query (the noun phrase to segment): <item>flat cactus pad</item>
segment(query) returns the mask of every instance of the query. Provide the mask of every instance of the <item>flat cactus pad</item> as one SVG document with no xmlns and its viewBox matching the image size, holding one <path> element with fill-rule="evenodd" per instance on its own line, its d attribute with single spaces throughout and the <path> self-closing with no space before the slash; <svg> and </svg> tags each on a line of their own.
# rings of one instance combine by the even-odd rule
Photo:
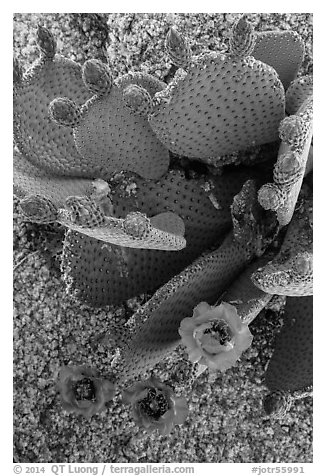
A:
<svg viewBox="0 0 326 476">
<path fill-rule="evenodd" d="M 285 90 L 289 87 L 290 83 L 294 80 L 302 63 L 304 55 L 304 43 L 299 34 L 290 30 L 278 31 L 271 30 L 257 33 L 256 38 L 256 43 L 252 55 L 257 59 L 273 67 L 278 74 L 283 84 Z"/>
<path fill-rule="evenodd" d="M 116 83 L 104 94 L 96 94 L 82 106 L 79 123 L 73 128 L 76 147 L 81 155 L 91 163 L 96 161 L 101 177 L 105 179 L 122 170 L 136 173 L 145 179 L 156 179 L 160 177 L 167 171 L 169 164 L 169 152 L 156 136 L 149 125 L 146 117 L 131 111 L 124 99 L 124 89 L 132 84 L 142 87 L 150 94 L 158 91 L 162 88 L 161 82 L 147 75 L 126 75 Z M 100 66 L 95 64 L 94 68 Z"/>
<path fill-rule="evenodd" d="M 81 157 L 75 146 L 71 128 L 57 125 L 49 117 L 48 108 L 51 101 L 57 97 L 69 97 L 78 105 L 82 105 L 91 95 L 83 83 L 81 73 L 81 66 L 75 62 L 57 54 L 52 58 L 47 58 L 42 55 L 26 73 L 15 89 L 14 100 L 14 136 L 18 147 L 33 164 L 55 174 L 81 176 L 85 177 L 91 176 L 87 161 Z"/>
<path fill-rule="evenodd" d="M 253 283 L 262 290 L 268 293 L 291 296 L 310 296 L 313 292 L 313 240 L 312 217 L 312 198 L 300 203 L 287 230 L 286 235 L 279 254 L 271 261 L 264 266 L 255 271 L 252 276 Z"/>
<path fill-rule="evenodd" d="M 13 162 L 14 192 L 17 197 L 22 198 L 32 195 L 40 195 L 50 200 L 58 207 L 63 207 L 65 203 L 66 198 L 72 195 L 88 195 L 91 191 L 93 187 L 92 180 L 75 177 L 56 175 L 35 166 L 22 154 L 14 149 Z"/>
<path fill-rule="evenodd" d="M 248 265 L 245 270 L 231 285 L 221 297 L 220 301 L 227 302 L 235 307 L 239 316 L 243 322 L 248 323 L 252 322 L 259 313 L 271 299 L 273 295 L 265 292 L 255 286 L 251 279 L 251 275 L 255 270 L 269 261 L 268 257 L 264 256 Z"/>
<path fill-rule="evenodd" d="M 281 121 L 279 129 L 279 134 L 282 141 L 279 149 L 278 158 L 274 168 L 273 176 L 274 182 L 265 184 L 259 191 L 258 195 L 258 199 L 263 208 L 272 210 L 276 213 L 280 226 L 285 226 L 289 224 L 293 215 L 302 184 L 305 173 L 312 167 L 312 156 L 311 149 L 313 117 L 313 99 L 310 95 L 301 105 L 295 114 L 287 117 Z"/>
<path fill-rule="evenodd" d="M 139 321 L 136 332 L 122 351 L 122 369 L 119 374 L 121 380 L 131 378 L 151 368 L 179 344 L 180 338 L 178 331 L 180 323 L 184 318 L 192 315 L 193 309 L 202 300 L 213 305 L 219 296 L 245 267 L 252 257 L 252 250 L 250 246 L 246 249 L 237 243 L 231 233 L 217 250 L 200 258 L 161 288 L 134 316 L 135 322 Z"/>
<path fill-rule="evenodd" d="M 184 237 L 184 227 L 182 219 L 175 214 L 171 212 L 162 213 L 150 218 L 139 212 L 133 212 L 127 215 L 124 219 L 105 216 L 100 208 L 96 203 L 91 200 L 87 199 L 88 204 L 83 197 L 69 197 L 70 202 L 77 199 L 76 207 L 72 204 L 70 212 L 65 209 L 60 209 L 57 221 L 71 229 L 87 235 L 103 242 L 131 248 L 167 250 L 170 251 L 183 249 L 186 245 L 186 241 Z M 73 209 L 77 207 L 77 214 Z"/>
<path fill-rule="evenodd" d="M 64 252 L 64 270 L 71 290 L 75 290 L 80 299 L 96 306 L 120 302 L 147 290 L 153 290 L 179 272 L 206 249 L 219 240 L 231 226 L 230 205 L 235 194 L 239 192 L 242 184 L 248 177 L 248 172 L 239 170 L 238 172 L 226 174 L 222 177 L 217 176 L 207 180 L 185 179 L 183 172 L 171 171 L 160 181 L 149 183 L 140 179 L 134 180 L 135 192 L 128 196 L 123 183 L 112 188 L 113 216 L 123 218 L 132 211 L 141 211 L 150 217 L 168 211 L 176 214 L 183 220 L 185 227 L 186 248 L 177 252 L 169 251 L 132 249 L 104 243 L 76 232 L 69 232 L 66 237 Z"/>
<path fill-rule="evenodd" d="M 235 58 L 231 55 L 224 55 L 211 52 L 194 59 L 186 74 L 177 75 L 165 91 L 156 94 L 154 98 L 155 106 L 149 120 L 152 127 L 162 142 L 174 153 L 191 158 L 196 158 L 208 161 L 243 149 L 278 140 L 278 124 L 284 116 L 284 92 L 283 87 L 276 73 L 272 68 L 249 56 L 242 58 Z"/>
<path fill-rule="evenodd" d="M 288 390 L 292 392 L 305 389 L 313 384 L 313 299 L 311 295 L 305 297 L 288 297 L 285 309 L 284 320 L 284 324 L 282 329 L 276 340 L 274 353 L 269 363 L 265 376 L 265 382 L 268 388 L 273 391 L 278 390 Z"/>
</svg>

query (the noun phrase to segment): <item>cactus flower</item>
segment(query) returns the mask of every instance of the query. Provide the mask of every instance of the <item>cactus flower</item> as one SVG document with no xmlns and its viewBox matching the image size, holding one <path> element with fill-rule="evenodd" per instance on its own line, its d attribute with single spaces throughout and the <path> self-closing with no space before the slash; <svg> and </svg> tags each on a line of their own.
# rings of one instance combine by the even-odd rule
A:
<svg viewBox="0 0 326 476">
<path fill-rule="evenodd" d="M 115 391 L 115 385 L 109 381 L 98 377 L 97 371 L 86 366 L 64 366 L 60 369 L 59 380 L 57 386 L 60 392 L 63 408 L 69 413 L 81 414 L 86 417 L 89 417 L 104 410 L 106 402 L 113 398 Z"/>
<path fill-rule="evenodd" d="M 218 306 L 211 306 L 204 302 L 200 302 L 194 309 L 192 317 L 188 317 L 182 320 L 180 325 L 179 332 L 183 343 L 186 345 L 190 360 L 194 363 L 199 363 L 202 367 L 211 369 L 224 371 L 233 366 L 241 355 L 243 351 L 249 347 L 252 341 L 252 336 L 247 325 L 243 323 L 238 315 L 235 307 L 227 303 L 222 303 Z"/>
<path fill-rule="evenodd" d="M 188 407 L 185 398 L 175 396 L 171 388 L 153 377 L 143 382 L 138 382 L 123 392 L 123 399 L 124 403 L 131 403 L 133 408 L 133 414 L 136 424 L 147 431 L 151 432 L 157 429 L 161 435 L 167 435 L 172 429 L 175 424 L 182 424 L 186 419 L 188 412 Z"/>
</svg>

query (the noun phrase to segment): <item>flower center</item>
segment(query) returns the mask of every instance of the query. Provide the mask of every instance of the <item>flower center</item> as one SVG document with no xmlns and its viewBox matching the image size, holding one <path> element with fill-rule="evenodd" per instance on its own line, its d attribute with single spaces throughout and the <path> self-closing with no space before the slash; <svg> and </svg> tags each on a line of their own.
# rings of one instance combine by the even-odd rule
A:
<svg viewBox="0 0 326 476">
<path fill-rule="evenodd" d="M 147 396 L 143 399 L 139 401 L 139 406 L 140 410 L 147 414 L 147 415 L 155 420 L 157 420 L 166 413 L 169 408 L 169 404 L 163 392 L 157 389 L 151 388 L 148 391 Z"/>
<path fill-rule="evenodd" d="M 95 387 L 93 381 L 88 378 L 83 378 L 85 379 L 79 380 L 73 385 L 73 390 L 77 401 L 88 400 L 94 402 L 96 399 L 95 391 Z"/>
<path fill-rule="evenodd" d="M 214 339 L 218 340 L 221 346 L 231 342 L 233 337 L 232 331 L 231 330 L 229 326 L 224 320 L 219 320 L 221 321 L 213 321 L 210 323 L 210 327 L 205 329 L 203 333 L 207 335 L 208 334 Z"/>
</svg>

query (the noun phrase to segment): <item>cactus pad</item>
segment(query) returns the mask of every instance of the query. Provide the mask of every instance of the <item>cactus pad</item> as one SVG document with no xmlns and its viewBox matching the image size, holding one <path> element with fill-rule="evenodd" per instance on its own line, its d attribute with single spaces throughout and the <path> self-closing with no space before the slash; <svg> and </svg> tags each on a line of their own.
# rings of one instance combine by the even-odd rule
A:
<svg viewBox="0 0 326 476">
<path fill-rule="evenodd" d="M 194 307 L 204 300 L 209 304 L 213 304 L 252 259 L 256 254 L 257 247 L 256 238 L 258 231 L 252 233 L 252 239 L 245 245 L 237 240 L 231 232 L 225 239 L 221 246 L 214 251 L 199 258 L 178 275 L 173 278 L 160 289 L 153 296 L 134 316 L 136 327 L 134 335 L 121 352 L 122 360 L 120 374 L 121 379 L 128 379 L 152 367 L 178 345 L 180 339 L 178 330 L 182 320 L 191 315 Z M 239 194 L 234 199 L 234 204 L 246 194 L 250 203 L 252 199 L 245 182 Z M 256 227 L 261 229 L 262 225 L 256 222 Z M 265 237 L 261 237 L 263 242 Z"/>
<path fill-rule="evenodd" d="M 303 202 L 295 213 L 289 226 L 279 254 L 269 263 L 264 266 L 253 273 L 252 279 L 255 285 L 264 291 L 273 294 L 292 296 L 304 296 L 311 295 L 313 291 L 313 269 L 312 271 L 313 260 L 312 243 L 313 235 L 311 219 L 312 209 L 312 200 L 310 199 Z"/>
<path fill-rule="evenodd" d="M 83 66 L 83 78 L 93 97 L 85 103 L 79 111 L 80 117 L 78 122 L 73 129 L 76 148 L 83 157 L 89 164 L 93 164 L 93 174 L 106 180 L 116 173 L 122 170 L 134 172 L 144 178 L 151 179 L 157 179 L 167 171 L 169 164 L 169 152 L 159 141 L 148 124 L 147 117 L 142 117 L 144 104 L 138 104 L 139 109 L 136 114 L 131 111 L 130 105 L 126 99 L 126 88 L 131 86 L 131 77 L 124 78 L 117 83 L 112 83 L 109 77 L 107 66 L 97 60 L 87 60 Z M 154 90 L 155 78 L 148 79 L 148 75 L 139 74 L 136 78 L 138 84 L 133 85 L 139 89 L 143 84 L 150 100 L 150 94 L 146 87 L 149 82 Z M 156 80 L 156 91 L 161 90 L 161 82 Z M 63 100 L 58 97 L 51 108 L 55 109 L 56 102 Z"/>
<path fill-rule="evenodd" d="M 111 187 L 111 197 L 113 206 L 112 217 L 125 218 L 127 214 L 133 211 L 140 211 L 150 217 L 154 217 L 151 222 L 159 229 L 164 229 L 176 234 L 182 235 L 183 231 L 178 224 L 162 223 L 162 218 L 168 218 L 167 211 L 178 215 L 183 221 L 185 229 L 186 248 L 177 252 L 124 248 L 107 244 L 78 233 L 73 232 L 67 233 L 64 251 L 64 268 L 66 277 L 71 289 L 76 291 L 80 299 L 97 306 L 119 302 L 146 291 L 154 289 L 178 273 L 194 259 L 220 239 L 231 226 L 230 206 L 232 199 L 248 176 L 247 171 L 239 169 L 238 172 L 226 174 L 222 177 L 216 176 L 206 179 L 185 179 L 184 172 L 170 171 L 162 180 L 151 183 L 140 179 L 135 180 L 135 193 L 128 196 L 128 190 L 123 181 Z M 213 197 L 218 206 L 214 206 L 212 202 Z"/>
<path fill-rule="evenodd" d="M 280 137 L 283 141 L 280 147 L 277 161 L 275 165 L 273 177 L 274 183 L 265 184 L 258 192 L 258 199 L 263 208 L 275 211 L 281 227 L 287 225 L 291 220 L 306 170 L 309 170 L 311 166 L 311 158 L 310 151 L 312 136 L 312 123 L 313 107 L 312 96 L 310 96 L 301 106 L 295 115 L 286 117 L 280 124 Z"/>
<path fill-rule="evenodd" d="M 207 161 L 214 159 L 217 164 L 223 162 L 217 158 L 226 154 L 230 154 L 249 147 L 277 140 L 278 128 L 279 123 L 284 116 L 284 89 L 274 70 L 251 57 L 246 57 L 235 60 L 232 56 L 213 53 L 207 53 L 193 60 L 191 67 L 189 67 L 186 75 L 177 75 L 165 90 L 155 95 L 153 112 L 149 119 L 151 126 L 159 138 L 172 152 L 191 158 L 195 158 Z"/>
<path fill-rule="evenodd" d="M 13 160 L 14 192 L 16 196 L 21 198 L 32 195 L 38 195 L 52 201 L 58 207 L 63 207 L 68 196 L 75 195 L 79 195 L 83 196 L 91 193 L 93 188 L 93 180 L 74 177 L 54 175 L 37 167 L 27 160 L 25 156 L 14 150 L 14 156 Z"/>
<path fill-rule="evenodd" d="M 134 316 L 135 321 L 138 322 L 136 331 L 132 338 L 122 350 L 122 369 L 119 374 L 121 380 L 132 378 L 151 368 L 179 344 L 180 340 L 178 329 L 181 321 L 186 317 L 192 315 L 193 308 L 203 299 L 212 305 L 218 297 L 244 268 L 252 256 L 248 256 L 249 249 L 245 249 L 234 240 L 231 234 L 227 238 L 216 251 L 200 258 L 161 288 Z"/>
<path fill-rule="evenodd" d="M 255 46 L 252 55 L 257 59 L 273 67 L 278 74 L 283 84 L 285 90 L 289 87 L 290 83 L 294 80 L 302 63 L 304 55 L 304 43 L 299 34 L 293 31 L 276 31 L 266 31 L 257 33 Z"/>
<path fill-rule="evenodd" d="M 249 265 L 246 269 L 231 285 L 218 301 L 227 302 L 235 307 L 237 310 L 238 315 L 242 321 L 248 324 L 252 322 L 259 313 L 271 299 L 273 295 L 265 292 L 257 288 L 253 283 L 251 279 L 251 276 L 254 271 L 265 264 L 269 261 L 268 257 L 263 256 Z"/>
<path fill-rule="evenodd" d="M 44 48 L 50 48 L 50 37 L 54 41 L 50 32 L 45 35 L 45 29 L 41 29 L 42 35 L 41 56 L 25 74 L 21 82 L 16 84 L 14 98 L 14 137 L 19 150 L 35 165 L 55 174 L 70 176 L 89 176 L 88 164 L 79 154 L 76 149 L 71 129 L 56 124 L 49 118 L 48 107 L 52 100 L 57 97 L 68 97 L 78 105 L 82 104 L 91 96 L 82 81 L 80 65 L 59 55 L 44 55 Z M 40 43 L 40 34 L 37 39 Z"/>
<path fill-rule="evenodd" d="M 279 335 L 277 336 L 274 353 L 269 363 L 265 376 L 265 382 L 268 388 L 272 391 L 278 391 L 280 390 L 293 392 L 304 389 L 312 385 L 313 373 L 313 299 L 311 295 L 304 297 L 288 297 L 286 304 L 284 318 L 284 324 Z"/>
<path fill-rule="evenodd" d="M 127 247 L 145 249 L 172 250 L 180 250 L 186 246 L 186 242 L 183 236 L 184 230 L 183 220 L 175 214 L 170 212 L 157 215 L 149 219 L 145 214 L 138 212 L 130 212 L 124 219 L 107 216 L 105 216 L 99 205 L 93 200 L 86 197 L 68 197 L 66 201 L 66 209 L 59 210 L 58 222 L 73 230 L 80 232 L 103 242 Z"/>
</svg>

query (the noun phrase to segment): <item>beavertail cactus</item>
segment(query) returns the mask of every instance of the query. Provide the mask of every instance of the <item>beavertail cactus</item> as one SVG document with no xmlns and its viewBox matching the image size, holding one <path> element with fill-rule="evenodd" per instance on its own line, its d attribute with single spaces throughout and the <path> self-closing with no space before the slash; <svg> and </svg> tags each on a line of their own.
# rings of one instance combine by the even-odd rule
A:
<svg viewBox="0 0 326 476">
<path fill-rule="evenodd" d="M 290 402 L 291 400 L 309 395 L 313 382 L 313 299 L 311 295 L 304 297 L 288 297 L 286 304 L 284 318 L 284 324 L 279 335 L 277 336 L 274 353 L 269 363 L 265 376 L 265 383 L 272 394 L 265 399 L 265 408 L 268 413 L 277 413 L 280 409 L 280 401 Z"/>
<path fill-rule="evenodd" d="M 180 341 L 179 330 L 180 323 L 183 319 L 192 315 L 194 307 L 203 301 L 209 304 L 213 304 L 235 279 L 252 259 L 261 252 L 261 247 L 267 245 L 268 240 L 264 241 L 270 232 L 270 224 L 264 229 L 262 216 L 252 231 L 251 240 L 245 245 L 237 241 L 232 232 L 227 236 L 221 246 L 211 253 L 204 255 L 163 286 L 134 316 L 137 326 L 133 336 L 122 350 L 119 374 L 120 379 L 129 379 L 154 365 L 178 345 Z M 252 200 L 252 194 L 248 192 L 248 187 L 246 183 L 239 194 L 235 197 L 234 202 L 244 200 L 243 193 L 248 193 L 247 199 Z M 255 202 L 250 206 L 255 209 Z"/>
<path fill-rule="evenodd" d="M 194 307 L 203 300 L 209 303 L 213 304 L 218 297 L 246 265 L 252 256 L 247 256 L 247 250 L 238 245 L 230 235 L 214 253 L 199 259 L 170 281 L 157 292 L 134 317 L 136 322 L 140 322 L 132 339 L 122 351 L 122 364 L 123 370 L 119 371 L 120 378 L 129 379 L 152 367 L 163 358 L 179 344 L 178 328 L 183 319 L 191 315 Z"/>
<path fill-rule="evenodd" d="M 25 74 L 18 59 L 14 58 L 14 193 L 20 200 L 20 209 L 28 220 L 39 224 L 58 223 L 66 228 L 61 265 L 66 291 L 84 303 L 96 307 L 122 303 L 143 293 L 155 293 L 131 318 L 118 312 L 107 325 L 105 341 L 111 348 L 110 379 L 101 378 L 95 368 L 63 366 L 59 374 L 59 388 L 64 408 L 70 412 L 90 416 L 104 409 L 107 402 L 113 398 L 116 388 L 150 370 L 180 344 L 185 345 L 190 361 L 198 366 L 190 371 L 197 375 L 207 367 L 216 371 L 225 371 L 236 364 L 253 339 L 248 326 L 275 294 L 287 296 L 284 327 L 277 339 L 275 352 L 266 372 L 265 381 L 270 393 L 264 400 L 265 413 L 282 417 L 294 399 L 307 395 L 312 385 L 312 200 L 308 184 L 302 185 L 304 176 L 310 172 L 312 155 L 312 77 L 295 78 L 305 53 L 300 36 L 290 31 L 256 33 L 245 14 L 233 25 L 227 53 L 207 51 L 194 57 L 187 41 L 175 27 L 170 28 L 165 41 L 165 49 L 176 75 L 168 84 L 145 72 L 130 72 L 115 79 L 112 65 L 88 58 L 82 66 L 57 54 L 55 40 L 49 29 L 39 26 L 37 35 L 40 57 Z M 186 419 L 188 408 L 184 398 L 176 397 L 171 387 L 153 377 L 122 389 L 123 401 L 131 404 L 136 424 L 149 431 L 157 429 L 164 435 Z"/>
<path fill-rule="evenodd" d="M 308 296 L 313 294 L 313 240 L 312 217 L 312 198 L 302 201 L 301 205 L 295 213 L 291 222 L 287 230 L 286 235 L 279 254 L 270 262 L 253 273 L 252 278 L 254 284 L 262 290 L 268 293 L 291 296 Z"/>
<path fill-rule="evenodd" d="M 233 153 L 253 146 L 275 141 L 279 124 L 284 116 L 284 89 L 274 69 L 250 56 L 254 42 L 254 34 L 250 25 L 242 18 L 233 30 L 229 54 L 210 52 L 191 59 L 191 65 L 187 67 L 187 72 L 180 69 L 166 89 L 155 94 L 152 113 L 149 117 L 149 122 L 159 138 L 172 152 L 184 156 L 223 165 L 223 160 L 220 156 Z"/>
<path fill-rule="evenodd" d="M 285 90 L 289 87 L 290 83 L 295 79 L 303 60 L 305 48 L 304 47 L 304 43 L 299 34 L 290 30 L 278 31 L 272 30 L 272 31 L 257 32 L 255 46 L 252 55 L 257 59 L 273 67 L 277 72 Z"/>
<path fill-rule="evenodd" d="M 274 211 L 281 226 L 287 225 L 291 220 L 295 207 L 305 173 L 312 139 L 312 129 L 313 101 L 312 96 L 309 96 L 300 107 L 295 114 L 287 117 L 280 123 L 279 134 L 282 141 L 274 170 L 273 176 L 274 182 L 265 184 L 259 191 L 258 195 L 258 199 L 263 208 Z"/>
<path fill-rule="evenodd" d="M 124 219 L 111 216 L 113 205 L 109 197 L 110 187 L 106 182 L 97 180 L 90 183 L 86 180 L 87 194 L 80 196 L 69 196 L 69 184 L 59 184 L 57 194 L 54 200 L 48 197 L 48 191 L 44 195 L 28 194 L 20 203 L 21 209 L 26 218 L 37 223 L 46 223 L 57 222 L 71 229 L 108 243 L 136 248 L 177 250 L 185 247 L 186 242 L 183 236 L 185 231 L 183 220 L 173 212 L 165 212 L 149 218 L 141 212 L 130 212 Z M 60 193 L 63 187 L 68 195 L 64 200 L 64 204 L 60 203 Z M 96 197 L 98 186 L 103 189 L 101 194 Z M 81 179 L 76 179 L 76 182 L 84 183 Z"/>
<path fill-rule="evenodd" d="M 187 40 L 181 36 L 174 26 L 169 31 L 166 37 L 165 46 L 166 52 L 172 64 L 179 68 L 186 70 L 190 64 L 191 60 L 191 50 Z"/>
<path fill-rule="evenodd" d="M 149 217 L 161 216 L 166 217 L 178 215 L 183 222 L 185 228 L 184 237 L 187 243 L 187 247 L 175 253 L 174 252 L 135 249 L 106 244 L 82 234 L 70 231 L 67 235 L 64 246 L 63 265 L 66 281 L 70 291 L 74 291 L 81 299 L 93 305 L 100 306 L 121 301 L 161 285 L 188 265 L 208 247 L 220 242 L 231 225 L 230 205 L 233 197 L 239 190 L 242 184 L 248 177 L 248 172 L 242 168 L 237 171 L 220 176 L 186 179 L 183 172 L 171 170 L 163 179 L 150 183 L 139 178 L 130 180 L 124 179 L 110 182 L 111 191 L 110 196 L 113 207 L 111 214 L 117 218 L 125 219 L 127 214 L 140 210 Z M 157 228 L 172 231 L 182 239 L 183 231 L 175 222 L 174 228 L 157 224 Z M 125 230 L 132 232 L 132 223 L 119 220 L 121 224 L 125 223 Z M 133 183 L 134 187 L 130 193 L 129 188 Z M 170 215 L 166 215 L 165 210 L 169 210 Z"/>
<path fill-rule="evenodd" d="M 42 196 L 44 199 L 52 201 L 56 207 L 63 207 L 68 196 L 75 195 L 80 195 L 82 196 L 91 194 L 94 187 L 94 180 L 77 177 L 55 175 L 34 165 L 22 154 L 14 149 L 13 161 L 14 192 L 17 197 L 22 198 L 35 195 Z"/>
<path fill-rule="evenodd" d="M 87 198 L 81 197 L 69 197 L 66 201 L 66 209 L 59 210 L 58 222 L 68 227 L 72 230 L 78 231 L 103 242 L 135 248 L 170 250 L 179 250 L 185 247 L 186 242 L 183 236 L 184 232 L 184 227 L 183 220 L 175 214 L 171 212 L 162 213 L 150 218 L 140 212 L 132 212 L 126 215 L 125 219 L 105 216 L 100 207 L 93 201 Z"/>
<path fill-rule="evenodd" d="M 146 103 L 150 104 L 152 95 L 164 87 L 164 83 L 144 73 L 129 74 L 117 81 L 113 81 L 109 66 L 98 60 L 91 59 L 85 62 L 82 69 L 82 75 L 85 85 L 92 97 L 80 107 L 75 104 L 68 98 L 58 98 L 51 102 L 49 109 L 51 117 L 58 123 L 64 126 L 70 125 L 73 131 L 76 148 L 80 154 L 89 164 L 93 164 L 94 175 L 107 180 L 111 176 L 122 170 L 134 172 L 146 179 L 158 179 L 167 171 L 169 164 L 169 152 L 157 138 L 148 124 L 147 117 L 142 117 Z M 139 91 L 143 92 L 139 99 Z"/>
<path fill-rule="evenodd" d="M 88 177 L 91 171 L 87 162 L 78 152 L 75 146 L 71 128 L 57 126 L 49 117 L 48 108 L 51 101 L 57 97 L 67 96 L 79 107 L 91 96 L 89 92 L 82 81 L 80 65 L 55 53 L 55 42 L 52 33 L 40 25 L 37 32 L 37 42 L 40 52 L 40 57 L 27 72 L 23 75 L 18 67 L 14 65 L 14 139 L 21 153 L 33 164 L 51 173 L 60 175 Z"/>
</svg>

